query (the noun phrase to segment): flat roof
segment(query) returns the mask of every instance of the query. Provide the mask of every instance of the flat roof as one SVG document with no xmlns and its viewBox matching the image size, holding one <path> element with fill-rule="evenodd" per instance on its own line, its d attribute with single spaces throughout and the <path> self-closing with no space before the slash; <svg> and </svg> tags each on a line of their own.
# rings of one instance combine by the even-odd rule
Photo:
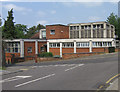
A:
<svg viewBox="0 0 120 92">
<path fill-rule="evenodd" d="M 69 25 L 57 24 L 53 24 L 49 25 L 45 25 L 48 26 L 67 26 Z"/>
<path fill-rule="evenodd" d="M 99 21 L 97 22 L 92 22 L 80 23 L 70 23 L 67 25 L 74 24 L 84 24 L 95 23 L 109 23 L 105 21 Z"/>
</svg>

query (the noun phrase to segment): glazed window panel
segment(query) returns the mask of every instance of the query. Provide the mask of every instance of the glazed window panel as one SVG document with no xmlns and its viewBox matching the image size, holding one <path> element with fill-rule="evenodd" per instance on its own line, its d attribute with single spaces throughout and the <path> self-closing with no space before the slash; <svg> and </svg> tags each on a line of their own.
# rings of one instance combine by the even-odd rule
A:
<svg viewBox="0 0 120 92">
<path fill-rule="evenodd" d="M 69 42 L 67 43 L 62 43 L 62 47 L 74 47 L 74 43 Z"/>
<path fill-rule="evenodd" d="M 89 47 L 89 42 L 77 42 L 76 45 L 78 47 Z"/>
<path fill-rule="evenodd" d="M 55 34 L 55 30 L 50 30 L 50 34 L 53 35 Z"/>
<path fill-rule="evenodd" d="M 92 45 L 94 47 L 111 47 L 112 46 L 112 42 L 93 42 Z"/>
<path fill-rule="evenodd" d="M 28 53 L 32 53 L 32 47 L 28 47 L 27 50 Z"/>
<path fill-rule="evenodd" d="M 60 43 L 50 43 L 49 46 L 52 47 L 57 48 L 55 47 L 60 47 Z"/>
<path fill-rule="evenodd" d="M 6 43 L 7 48 L 6 51 L 8 53 L 20 53 L 20 43 L 18 42 L 10 42 Z"/>
</svg>

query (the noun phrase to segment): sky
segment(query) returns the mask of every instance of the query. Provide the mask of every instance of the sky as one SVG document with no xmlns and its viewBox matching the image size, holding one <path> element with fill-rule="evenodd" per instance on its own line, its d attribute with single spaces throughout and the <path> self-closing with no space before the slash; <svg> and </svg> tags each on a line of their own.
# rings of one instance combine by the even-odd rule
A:
<svg viewBox="0 0 120 92">
<path fill-rule="evenodd" d="M 13 8 L 13 10 L 14 20 L 15 24 L 23 24 L 28 26 L 28 28 L 34 26 L 35 26 L 40 23 L 40 24 L 44 25 L 59 24 L 64 24 L 66 25 L 70 23 L 84 23 L 93 22 L 102 21 L 106 21 L 107 18 L 112 12 L 116 14 L 117 16 L 118 12 L 118 3 L 116 2 L 18 2 L 12 1 L 10 2 L 2 0 L 2 5 L 0 4 L 2 11 L 2 18 L 4 18 L 6 19 L 8 15 L 8 11 Z"/>
</svg>

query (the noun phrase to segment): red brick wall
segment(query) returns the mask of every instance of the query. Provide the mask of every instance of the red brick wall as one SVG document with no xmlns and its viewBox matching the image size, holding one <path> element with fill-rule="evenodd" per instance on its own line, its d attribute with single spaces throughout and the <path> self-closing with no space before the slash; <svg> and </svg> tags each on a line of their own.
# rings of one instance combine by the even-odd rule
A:
<svg viewBox="0 0 120 92">
<path fill-rule="evenodd" d="M 69 26 L 59 25 L 47 25 L 46 28 L 46 39 L 68 39 L 69 37 Z M 50 30 L 55 30 L 55 34 L 54 35 L 50 34 Z M 62 31 L 64 32 L 61 32 Z"/>
<path fill-rule="evenodd" d="M 78 53 L 74 54 L 75 53 L 71 54 L 64 54 L 62 55 L 64 59 L 67 59 L 80 57 L 91 56 L 89 55 L 101 54 L 99 53 L 90 53 L 82 54 Z"/>
<path fill-rule="evenodd" d="M 89 52 L 89 48 L 76 48 L 76 53 L 85 52 Z"/>
<path fill-rule="evenodd" d="M 49 52 L 52 52 L 54 56 L 55 55 L 60 55 L 60 48 L 49 48 Z"/>
<path fill-rule="evenodd" d="M 21 56 L 20 55 L 20 53 L 5 53 L 5 56 L 7 57 L 5 57 L 7 64 L 9 60 L 11 63 L 11 58 L 12 58 L 11 54 L 13 54 L 17 57 Z"/>
<path fill-rule="evenodd" d="M 108 48 L 92 48 L 92 52 L 106 52 L 107 53 L 108 52 Z"/>
<path fill-rule="evenodd" d="M 74 53 L 74 48 L 62 48 L 62 53 Z"/>
<path fill-rule="evenodd" d="M 35 56 L 35 42 L 24 42 L 24 56 Z M 30 53 L 26 50 L 28 50 L 28 47 L 32 47 L 32 53 Z"/>
<path fill-rule="evenodd" d="M 46 47 L 44 45 L 48 43 L 46 42 L 38 42 L 38 53 L 42 53 L 41 52 L 40 48 L 43 47 Z M 45 52 L 47 52 L 47 48 L 45 48 L 44 51 Z"/>
</svg>

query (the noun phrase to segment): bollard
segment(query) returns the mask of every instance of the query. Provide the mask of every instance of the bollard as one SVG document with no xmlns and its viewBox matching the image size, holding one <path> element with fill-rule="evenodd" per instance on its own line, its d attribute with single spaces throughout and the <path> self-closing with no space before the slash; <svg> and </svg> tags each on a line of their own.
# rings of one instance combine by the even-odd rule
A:
<svg viewBox="0 0 120 92">
<path fill-rule="evenodd" d="M 39 63 L 37 61 L 37 55 L 35 55 L 35 63 Z"/>
</svg>

